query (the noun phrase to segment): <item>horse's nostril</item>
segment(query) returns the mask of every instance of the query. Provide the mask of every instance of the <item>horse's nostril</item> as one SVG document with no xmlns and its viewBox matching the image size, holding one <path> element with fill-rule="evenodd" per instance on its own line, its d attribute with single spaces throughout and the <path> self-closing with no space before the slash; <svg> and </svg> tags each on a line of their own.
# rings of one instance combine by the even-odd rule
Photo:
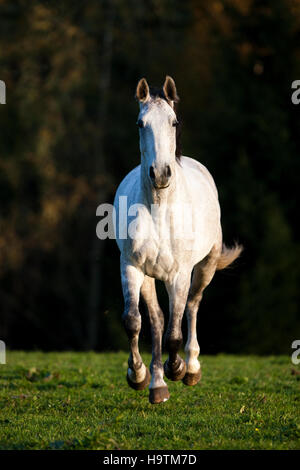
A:
<svg viewBox="0 0 300 470">
<path fill-rule="evenodd" d="M 153 180 L 155 179 L 155 175 L 153 166 L 151 166 L 149 170 L 149 175 L 152 180 Z"/>
<path fill-rule="evenodd" d="M 166 167 L 166 175 L 168 178 L 171 177 L 171 169 L 169 165 Z"/>
</svg>

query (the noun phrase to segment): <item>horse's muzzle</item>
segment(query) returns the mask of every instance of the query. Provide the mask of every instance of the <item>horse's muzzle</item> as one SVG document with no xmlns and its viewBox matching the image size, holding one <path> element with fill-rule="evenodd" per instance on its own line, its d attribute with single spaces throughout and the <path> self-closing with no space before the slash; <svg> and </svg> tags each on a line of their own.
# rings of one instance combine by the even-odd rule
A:
<svg viewBox="0 0 300 470">
<path fill-rule="evenodd" d="M 155 167 L 151 166 L 150 167 L 149 172 L 149 176 L 153 185 L 156 189 L 164 189 L 168 187 L 170 183 L 170 180 L 172 173 L 171 169 L 169 165 L 166 165 L 161 173 Z"/>
</svg>

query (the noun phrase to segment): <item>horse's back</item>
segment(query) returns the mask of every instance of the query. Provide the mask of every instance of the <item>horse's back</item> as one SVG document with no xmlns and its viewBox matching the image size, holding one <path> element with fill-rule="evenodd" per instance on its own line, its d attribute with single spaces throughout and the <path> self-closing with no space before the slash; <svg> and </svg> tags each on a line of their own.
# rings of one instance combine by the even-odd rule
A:
<svg viewBox="0 0 300 470">
<path fill-rule="evenodd" d="M 192 243 L 192 251 L 190 257 L 195 264 L 203 259 L 210 251 L 213 246 L 221 243 L 221 226 L 220 217 L 221 215 L 217 189 L 213 177 L 205 166 L 196 160 L 186 156 L 182 156 L 180 160 L 180 179 L 183 184 L 181 187 L 181 198 L 189 201 L 193 216 L 192 217 L 193 236 L 191 237 Z"/>
<path fill-rule="evenodd" d="M 218 194 L 216 186 L 214 180 L 212 176 L 206 167 L 198 161 L 192 158 L 186 156 L 182 156 L 180 160 L 180 163 L 184 173 L 190 176 L 191 172 L 193 175 L 194 173 L 195 179 L 199 181 L 199 178 L 203 179 L 209 184 L 215 195 L 218 199 Z"/>
</svg>

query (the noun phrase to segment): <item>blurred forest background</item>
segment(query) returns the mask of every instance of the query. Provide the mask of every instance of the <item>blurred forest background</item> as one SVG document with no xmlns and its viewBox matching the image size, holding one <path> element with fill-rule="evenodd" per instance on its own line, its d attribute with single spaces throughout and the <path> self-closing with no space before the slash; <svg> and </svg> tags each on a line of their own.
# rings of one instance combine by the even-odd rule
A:
<svg viewBox="0 0 300 470">
<path fill-rule="evenodd" d="M 108 0 L 70 1 L 0 0 L 0 79 L 6 82 L 7 105 L 0 105 L 0 336 L 9 348 L 42 349 L 127 349 L 127 339 L 121 323 L 123 306 L 119 270 L 119 252 L 114 240 L 99 241 L 96 237 L 96 207 L 103 202 L 112 202 L 115 190 L 123 177 L 139 162 L 138 132 L 136 126 L 138 107 L 134 97 L 137 81 L 144 75 L 151 85 L 162 85 L 167 73 L 176 80 L 183 123 L 183 154 L 197 159 L 206 165 L 215 178 L 221 203 L 224 239 L 228 245 L 237 240 L 245 246 L 245 252 L 234 268 L 217 274 L 206 292 L 200 309 L 198 330 L 202 353 L 226 352 L 268 354 L 291 353 L 291 342 L 300 336 L 299 294 L 300 274 L 299 252 L 300 134 L 299 106 L 291 104 L 291 82 L 300 78 L 300 0 L 148 0 Z M 147 318 L 143 325 L 144 347 L 150 347 Z M 165 290 L 158 285 L 165 311 L 167 306 Z"/>
</svg>

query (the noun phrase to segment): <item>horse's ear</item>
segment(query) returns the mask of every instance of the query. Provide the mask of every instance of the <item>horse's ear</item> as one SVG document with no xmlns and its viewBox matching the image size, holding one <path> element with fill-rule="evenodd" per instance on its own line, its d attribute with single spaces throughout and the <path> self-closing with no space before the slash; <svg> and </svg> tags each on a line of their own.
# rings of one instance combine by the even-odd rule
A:
<svg viewBox="0 0 300 470">
<path fill-rule="evenodd" d="M 163 86 L 163 90 L 166 98 L 171 101 L 176 102 L 180 101 L 179 100 L 179 98 L 177 94 L 176 86 L 174 81 L 171 76 L 166 76 L 164 85 Z"/>
<path fill-rule="evenodd" d="M 145 78 L 143 78 L 139 80 L 136 91 L 136 97 L 139 101 L 144 103 L 145 102 L 149 99 L 150 95 L 149 88 L 147 81 Z"/>
</svg>

